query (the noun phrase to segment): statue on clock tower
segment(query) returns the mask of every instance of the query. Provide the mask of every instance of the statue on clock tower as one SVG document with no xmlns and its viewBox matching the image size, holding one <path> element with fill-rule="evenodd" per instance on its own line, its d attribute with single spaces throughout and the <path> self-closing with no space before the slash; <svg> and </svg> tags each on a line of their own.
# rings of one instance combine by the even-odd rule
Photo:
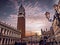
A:
<svg viewBox="0 0 60 45">
<path fill-rule="evenodd" d="M 25 10 L 22 4 L 21 5 L 19 8 L 18 17 L 17 28 L 17 29 L 21 31 L 21 38 L 24 38 L 25 36 Z"/>
</svg>

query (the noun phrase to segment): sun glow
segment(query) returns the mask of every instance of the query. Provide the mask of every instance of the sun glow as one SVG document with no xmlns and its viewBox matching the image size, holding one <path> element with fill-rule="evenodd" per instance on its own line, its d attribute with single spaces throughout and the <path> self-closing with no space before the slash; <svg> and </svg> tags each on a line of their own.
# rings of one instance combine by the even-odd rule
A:
<svg viewBox="0 0 60 45">
<path fill-rule="evenodd" d="M 34 32 L 38 35 L 41 35 L 41 31 L 36 31 Z"/>
</svg>

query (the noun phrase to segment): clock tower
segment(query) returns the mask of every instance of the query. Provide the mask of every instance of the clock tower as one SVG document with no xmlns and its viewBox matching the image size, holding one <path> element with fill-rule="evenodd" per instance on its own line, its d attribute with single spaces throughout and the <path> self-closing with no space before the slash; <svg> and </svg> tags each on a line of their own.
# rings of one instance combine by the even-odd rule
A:
<svg viewBox="0 0 60 45">
<path fill-rule="evenodd" d="M 21 38 L 25 37 L 25 10 L 22 4 L 21 4 L 20 8 L 19 6 L 18 17 L 17 28 L 17 29 L 21 31 Z"/>
</svg>

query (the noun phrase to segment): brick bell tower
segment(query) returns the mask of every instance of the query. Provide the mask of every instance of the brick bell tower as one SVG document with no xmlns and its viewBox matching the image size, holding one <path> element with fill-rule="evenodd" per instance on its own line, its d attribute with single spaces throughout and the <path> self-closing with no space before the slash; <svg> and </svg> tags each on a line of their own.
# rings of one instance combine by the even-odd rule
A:
<svg viewBox="0 0 60 45">
<path fill-rule="evenodd" d="M 17 29 L 21 31 L 21 38 L 25 37 L 25 10 L 22 4 L 21 5 L 19 8 L 18 17 L 17 28 Z"/>
</svg>

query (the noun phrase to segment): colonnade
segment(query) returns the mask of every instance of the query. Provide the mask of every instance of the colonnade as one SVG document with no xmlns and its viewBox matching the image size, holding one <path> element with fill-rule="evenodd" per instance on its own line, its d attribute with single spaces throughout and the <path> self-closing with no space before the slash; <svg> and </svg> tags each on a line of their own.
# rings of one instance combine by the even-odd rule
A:
<svg viewBox="0 0 60 45">
<path fill-rule="evenodd" d="M 14 45 L 15 42 L 20 40 L 21 36 L 21 32 L 18 30 L 11 27 L 7 26 L 3 24 L 0 24 L 0 45 Z"/>
<path fill-rule="evenodd" d="M 14 45 L 15 41 L 15 39 L 13 39 L 7 38 L 9 39 L 5 38 L 0 38 L 0 45 Z"/>
</svg>

